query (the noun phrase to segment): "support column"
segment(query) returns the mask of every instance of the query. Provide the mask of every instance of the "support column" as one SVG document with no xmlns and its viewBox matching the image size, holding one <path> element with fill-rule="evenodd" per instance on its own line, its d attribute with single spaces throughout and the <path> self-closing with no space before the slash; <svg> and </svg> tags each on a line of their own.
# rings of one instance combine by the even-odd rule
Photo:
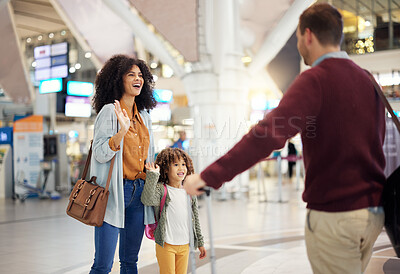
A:
<svg viewBox="0 0 400 274">
<path fill-rule="evenodd" d="M 50 119 L 49 130 L 48 134 L 55 134 L 56 128 L 56 113 L 57 97 L 57 93 L 49 93 L 51 94 L 47 94 L 48 98 L 49 110 Z"/>
<path fill-rule="evenodd" d="M 393 17 L 392 10 L 392 0 L 388 0 L 388 6 L 389 24 L 388 36 L 389 38 L 388 45 L 388 49 L 393 49 L 393 39 L 394 35 L 393 20 L 392 15 Z"/>
<path fill-rule="evenodd" d="M 218 1 L 202 0 L 199 3 L 199 43 L 204 46 L 200 48 L 200 62 L 192 66 L 193 70 L 182 78 L 188 97 L 194 121 L 194 143 L 189 152 L 193 158 L 197 172 L 201 172 L 206 167 L 215 160 L 226 153 L 233 145 L 239 141 L 248 130 L 247 122 L 248 118 L 248 104 L 249 76 L 241 60 L 242 55 L 236 29 L 238 19 L 237 6 L 239 1 L 223 0 Z M 229 198 L 227 193 L 233 191 L 235 196 L 239 198 L 242 188 L 248 185 L 248 173 L 245 172 L 219 191 L 217 196 L 220 200 Z M 213 62 L 210 67 L 210 58 Z"/>
<path fill-rule="evenodd" d="M 218 158 L 226 153 L 248 130 L 247 120 L 248 114 L 247 107 L 248 97 L 248 87 L 239 83 L 236 79 L 241 79 L 245 85 L 249 81 L 245 71 L 226 71 L 226 75 L 217 76 L 211 72 L 193 72 L 185 76 L 183 80 L 189 99 L 192 115 L 194 118 L 194 143 L 189 152 L 195 163 L 196 172 L 200 172 L 211 163 Z M 241 187 L 247 186 L 248 180 L 248 174 L 246 173 L 238 178 L 234 179 L 235 183 L 231 185 L 232 191 L 239 191 Z M 219 83 L 231 84 L 232 86 L 219 85 Z M 220 198 L 225 199 L 225 194 Z M 236 82 L 237 86 L 233 86 Z"/>
</svg>

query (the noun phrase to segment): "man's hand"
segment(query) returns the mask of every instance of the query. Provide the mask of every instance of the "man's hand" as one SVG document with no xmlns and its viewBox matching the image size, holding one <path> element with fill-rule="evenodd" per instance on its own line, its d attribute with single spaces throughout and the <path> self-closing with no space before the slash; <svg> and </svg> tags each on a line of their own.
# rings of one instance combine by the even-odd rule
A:
<svg viewBox="0 0 400 274">
<path fill-rule="evenodd" d="M 190 175 L 185 178 L 183 186 L 185 190 L 188 194 L 192 196 L 195 195 L 200 195 L 204 192 L 198 190 L 206 186 L 206 184 L 201 178 L 199 174 L 193 174 L 191 175 Z"/>
</svg>

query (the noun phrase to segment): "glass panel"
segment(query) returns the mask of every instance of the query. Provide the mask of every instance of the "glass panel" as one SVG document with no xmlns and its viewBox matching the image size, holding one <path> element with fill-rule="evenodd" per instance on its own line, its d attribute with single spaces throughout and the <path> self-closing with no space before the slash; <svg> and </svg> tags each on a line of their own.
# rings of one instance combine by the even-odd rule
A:
<svg viewBox="0 0 400 274">
<path fill-rule="evenodd" d="M 400 48 L 400 0 L 332 0 L 331 3 L 341 11 L 344 23 L 344 38 L 342 48 L 350 54 L 363 54 L 381 50 L 385 50 L 393 48 Z"/>
</svg>

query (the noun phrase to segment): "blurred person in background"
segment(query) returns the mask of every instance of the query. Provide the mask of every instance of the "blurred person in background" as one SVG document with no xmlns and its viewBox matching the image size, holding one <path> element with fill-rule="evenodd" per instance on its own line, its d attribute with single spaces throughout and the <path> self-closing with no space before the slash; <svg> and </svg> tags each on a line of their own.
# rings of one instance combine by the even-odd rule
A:
<svg viewBox="0 0 400 274">
<path fill-rule="evenodd" d="M 288 144 L 288 156 L 293 158 L 297 156 L 297 151 L 295 146 L 289 139 Z M 296 164 L 296 160 L 292 159 L 289 159 L 288 162 L 288 173 L 289 179 L 291 179 L 293 174 L 293 168 Z"/>
<path fill-rule="evenodd" d="M 179 148 L 185 150 L 187 149 L 186 141 L 187 143 L 186 136 L 186 132 L 182 130 L 178 132 L 179 136 L 179 139 L 170 147 L 173 148 Z"/>
<path fill-rule="evenodd" d="M 200 174 L 191 175 L 186 178 L 184 187 L 190 195 L 198 195 L 202 193 L 201 188 L 207 186 L 217 188 L 266 157 L 274 150 L 282 148 L 287 140 L 300 133 L 303 145 L 303 153 L 306 175 L 303 199 L 307 204 L 307 213 L 305 225 L 305 238 L 308 257 L 314 273 L 347 273 L 351 274 L 364 272 L 371 257 L 374 243 L 381 231 L 384 223 L 384 213 L 380 203 L 385 177 L 384 173 L 385 161 L 382 147 L 385 135 L 385 109 L 376 92 L 367 72 L 351 61 L 346 52 L 341 51 L 340 47 L 343 36 L 343 20 L 338 10 L 327 3 L 313 4 L 301 14 L 297 30 L 298 49 L 306 65 L 312 66 L 297 77 L 284 95 L 279 105 L 254 127 L 226 154 L 213 163 Z"/>
</svg>

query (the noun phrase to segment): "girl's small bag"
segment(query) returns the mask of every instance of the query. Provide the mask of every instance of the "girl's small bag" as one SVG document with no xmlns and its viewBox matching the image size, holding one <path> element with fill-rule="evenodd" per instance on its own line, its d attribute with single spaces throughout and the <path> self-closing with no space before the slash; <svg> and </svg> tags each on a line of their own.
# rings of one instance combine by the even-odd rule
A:
<svg viewBox="0 0 400 274">
<path fill-rule="evenodd" d="M 157 227 L 158 224 L 157 217 L 155 223 L 145 225 L 145 233 L 146 237 L 152 240 L 155 240 L 154 235 L 154 233 Z M 166 198 L 167 192 L 167 188 L 165 184 L 163 184 L 164 188 L 164 194 L 160 204 L 160 208 L 159 215 L 160 216 L 164 206 Z"/>
<path fill-rule="evenodd" d="M 66 213 L 70 216 L 85 224 L 92 226 L 102 226 L 109 195 L 109 186 L 115 159 L 115 154 L 112 159 L 110 165 L 107 181 L 105 188 L 96 183 L 96 177 L 94 176 L 88 181 L 85 180 L 91 159 L 92 149 L 92 145 L 91 145 L 82 176 L 76 183 L 69 197 L 69 202 Z"/>
</svg>

